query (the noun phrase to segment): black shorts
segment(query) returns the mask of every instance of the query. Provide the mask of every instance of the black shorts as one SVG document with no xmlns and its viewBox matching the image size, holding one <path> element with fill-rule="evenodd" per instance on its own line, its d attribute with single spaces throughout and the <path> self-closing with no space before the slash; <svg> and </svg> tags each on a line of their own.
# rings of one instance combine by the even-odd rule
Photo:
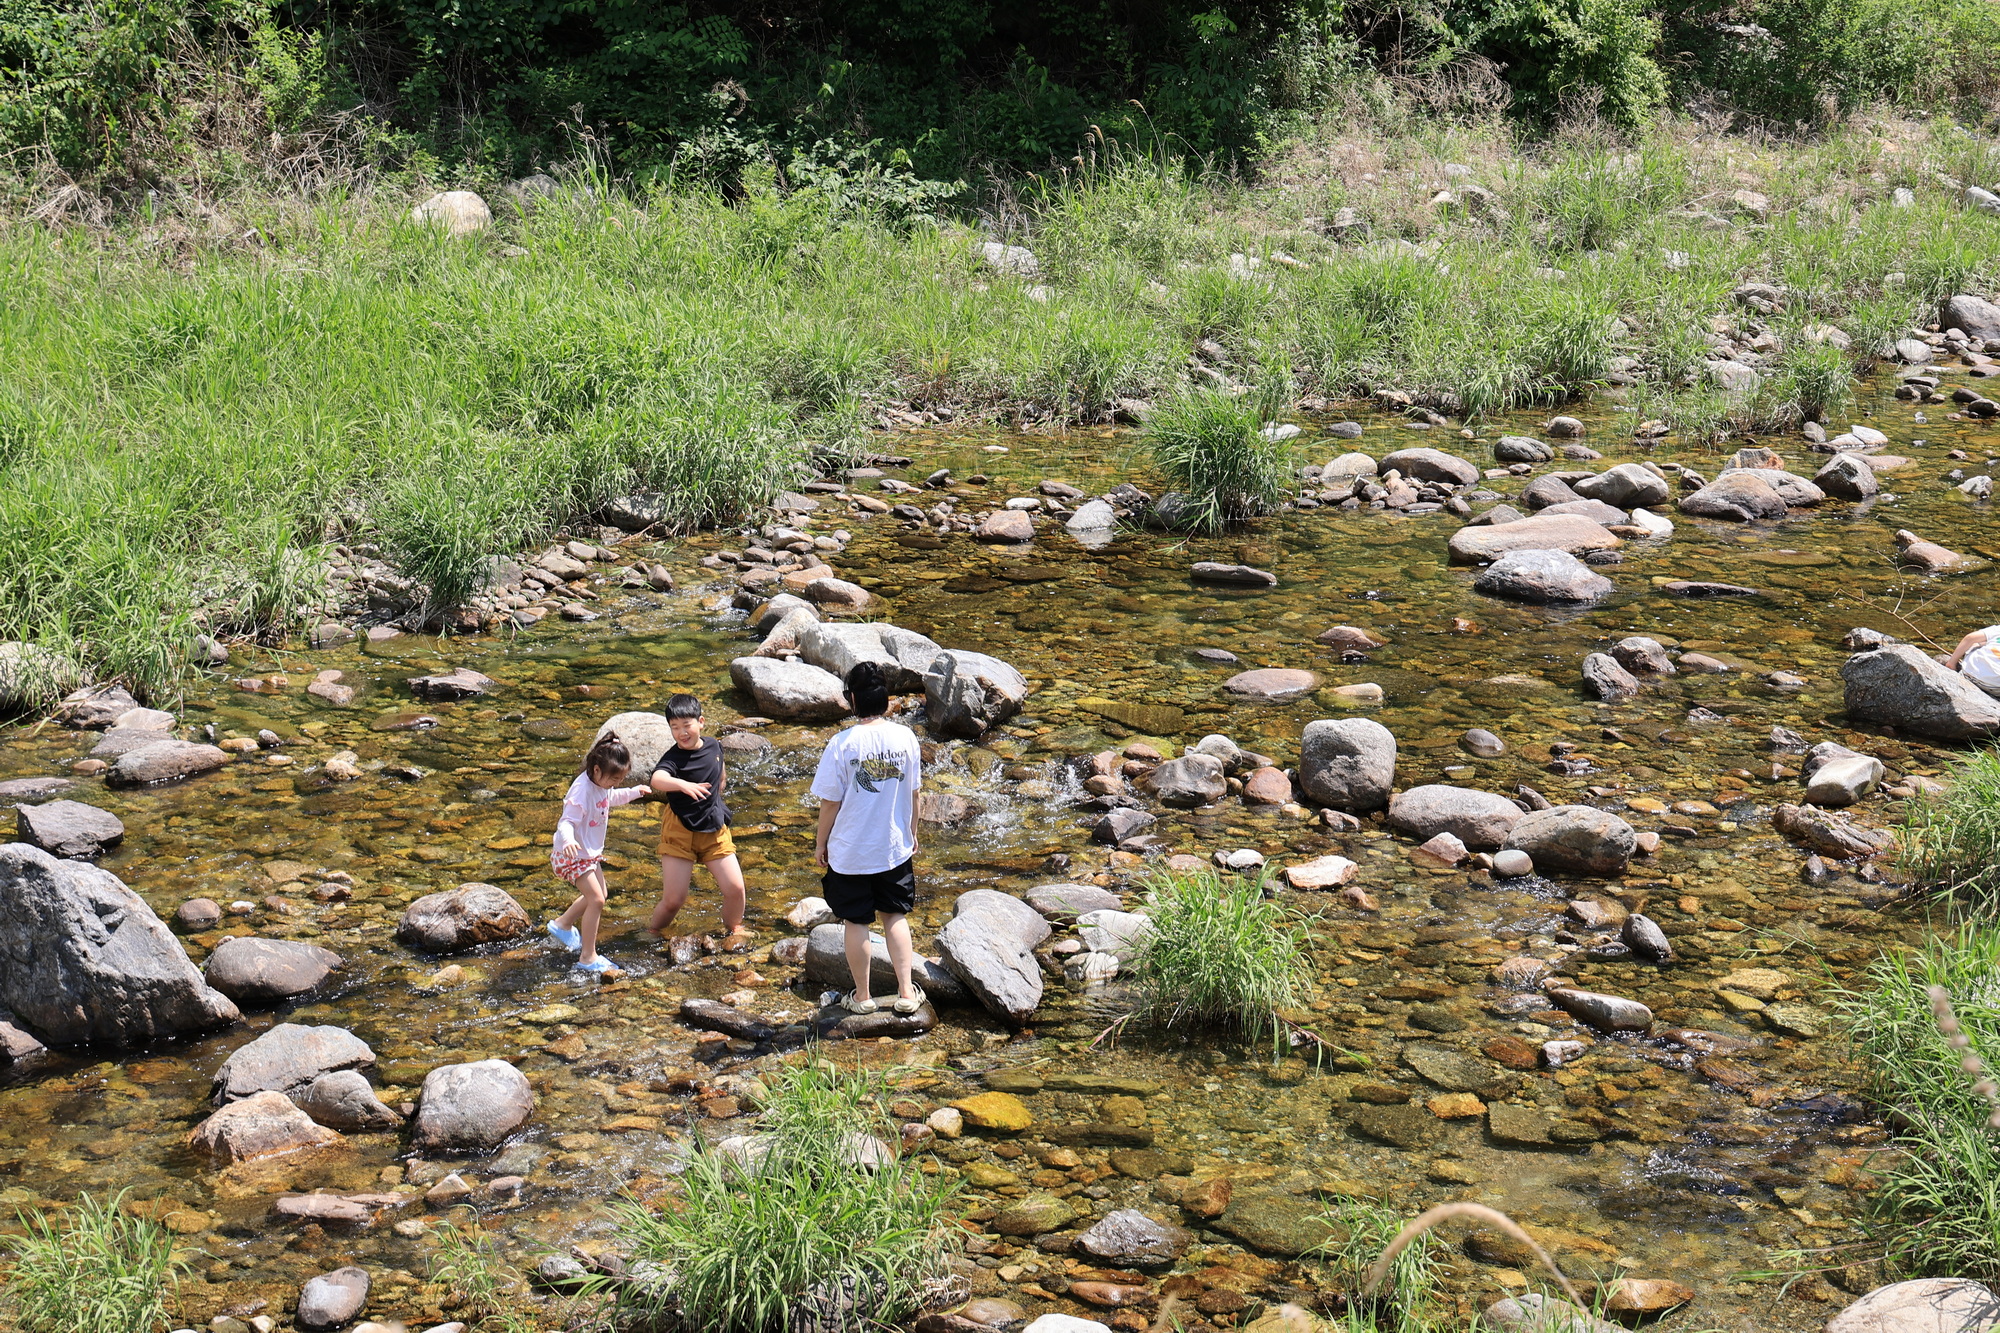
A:
<svg viewBox="0 0 2000 1333">
<path fill-rule="evenodd" d="M 864 874 L 845 874 L 829 870 L 822 877 L 824 897 L 833 913 L 842 920 L 859 924 L 873 923 L 876 913 L 907 915 L 914 910 L 916 891 L 912 859 L 906 859 L 902 864 L 884 871 Z"/>
</svg>

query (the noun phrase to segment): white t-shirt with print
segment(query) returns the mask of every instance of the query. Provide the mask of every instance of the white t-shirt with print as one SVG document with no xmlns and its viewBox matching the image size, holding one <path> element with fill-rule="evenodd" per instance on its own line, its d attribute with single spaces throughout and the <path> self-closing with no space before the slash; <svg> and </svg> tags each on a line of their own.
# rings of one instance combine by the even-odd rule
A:
<svg viewBox="0 0 2000 1333">
<path fill-rule="evenodd" d="M 1987 690 L 2000 689 L 2000 626 L 1990 626 L 1981 631 L 1986 637 L 1986 642 L 1966 653 L 1961 660 L 1959 671 Z"/>
<path fill-rule="evenodd" d="M 897 867 L 913 855 L 916 844 L 913 809 L 914 795 L 921 786 L 921 753 L 915 733 L 900 723 L 877 721 L 860 723 L 841 731 L 829 742 L 819 762 L 811 790 L 816 798 L 842 803 L 828 841 L 828 864 L 836 873 L 856 875 L 877 873 Z"/>
</svg>

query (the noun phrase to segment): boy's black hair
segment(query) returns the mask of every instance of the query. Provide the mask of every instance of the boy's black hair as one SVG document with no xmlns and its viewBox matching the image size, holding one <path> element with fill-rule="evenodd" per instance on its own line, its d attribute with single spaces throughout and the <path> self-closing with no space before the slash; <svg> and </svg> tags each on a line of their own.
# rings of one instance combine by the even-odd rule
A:
<svg viewBox="0 0 2000 1333">
<path fill-rule="evenodd" d="M 878 664 L 863 660 L 850 669 L 845 678 L 845 684 L 855 717 L 868 718 L 883 715 L 888 711 L 889 689 Z"/>
<path fill-rule="evenodd" d="M 687 693 L 676 693 L 666 700 L 663 709 L 665 716 L 670 719 L 699 719 L 703 717 L 703 707 L 699 698 Z"/>
</svg>

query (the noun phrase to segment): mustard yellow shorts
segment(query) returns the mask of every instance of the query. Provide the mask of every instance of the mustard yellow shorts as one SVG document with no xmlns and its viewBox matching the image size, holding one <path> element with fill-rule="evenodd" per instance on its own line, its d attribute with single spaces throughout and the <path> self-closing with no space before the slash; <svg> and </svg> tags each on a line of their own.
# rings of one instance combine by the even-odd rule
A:
<svg viewBox="0 0 2000 1333">
<path fill-rule="evenodd" d="M 684 860 L 703 865 L 735 855 L 736 850 L 730 830 L 726 825 L 716 832 L 697 832 L 687 829 L 671 809 L 663 809 L 658 848 L 659 857 Z"/>
</svg>

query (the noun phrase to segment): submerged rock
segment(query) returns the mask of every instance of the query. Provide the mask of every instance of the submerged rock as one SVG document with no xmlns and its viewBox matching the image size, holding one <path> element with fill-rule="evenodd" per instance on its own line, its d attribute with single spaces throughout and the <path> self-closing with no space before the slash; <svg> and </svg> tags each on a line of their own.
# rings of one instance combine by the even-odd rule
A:
<svg viewBox="0 0 2000 1333">
<path fill-rule="evenodd" d="M 235 1004 L 204 981 L 178 940 L 140 897 L 110 872 L 88 863 L 62 860 L 22 843 L 0 846 L 0 1003 L 41 1040 L 54 1044 L 85 1043 L 131 1046 L 229 1024 L 241 1016 Z"/>
<path fill-rule="evenodd" d="M 1093 1257 L 1118 1266 L 1157 1266 L 1171 1264 L 1183 1255 L 1194 1242 L 1193 1234 L 1178 1226 L 1157 1221 L 1134 1209 L 1119 1209 L 1106 1215 L 1076 1238 L 1076 1248 Z"/>
<path fill-rule="evenodd" d="M 1895 835 L 1885 830 L 1864 827 L 1845 815 L 1807 806 L 1786 804 L 1778 806 L 1771 814 L 1772 828 L 1788 839 L 1820 855 L 1843 859 L 1869 859 L 1891 850 L 1896 844 Z"/>
</svg>

